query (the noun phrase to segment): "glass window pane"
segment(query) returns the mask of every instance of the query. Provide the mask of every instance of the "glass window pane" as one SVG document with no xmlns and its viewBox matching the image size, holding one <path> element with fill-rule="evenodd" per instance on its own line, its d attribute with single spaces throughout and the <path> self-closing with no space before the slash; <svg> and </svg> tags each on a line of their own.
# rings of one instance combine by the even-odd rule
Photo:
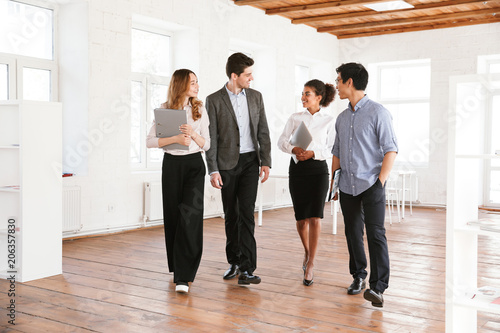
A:
<svg viewBox="0 0 500 333">
<path fill-rule="evenodd" d="M 150 103 L 153 107 L 150 111 L 150 119 L 153 119 L 153 115 L 154 115 L 153 109 L 156 108 L 160 107 L 163 103 L 165 103 L 167 99 L 168 85 L 160 84 L 151 84 L 150 99 L 151 97 Z"/>
<path fill-rule="evenodd" d="M 492 203 L 496 204 L 500 204 L 500 171 L 492 171 L 491 173 L 490 194 L 490 204 Z"/>
<path fill-rule="evenodd" d="M 141 90 L 142 82 L 132 81 L 131 84 L 131 149 L 131 163 L 141 163 L 141 152 L 142 142 L 146 139 L 141 137 L 141 111 L 142 89 Z"/>
<path fill-rule="evenodd" d="M 154 119 L 154 108 L 160 107 L 162 103 L 166 102 L 167 96 L 168 86 L 160 84 L 151 84 L 151 90 L 150 95 L 151 99 L 150 103 L 153 107 L 149 110 L 150 114 L 150 119 Z M 163 149 L 154 149 L 150 150 L 149 161 L 154 163 L 158 163 L 162 161 L 163 157 Z"/>
<path fill-rule="evenodd" d="M 51 97 L 51 71 L 31 68 L 23 68 L 23 98 L 27 100 L 50 101 Z"/>
<path fill-rule="evenodd" d="M 9 95 L 8 88 L 8 65 L 6 64 L 0 64 L 0 100 L 7 100 Z"/>
<path fill-rule="evenodd" d="M 380 76 L 380 95 L 381 99 L 401 99 L 424 98 L 429 98 L 430 94 L 430 66 L 426 64 L 418 66 L 390 67 L 381 69 Z"/>
<path fill-rule="evenodd" d="M 429 141 L 429 118 L 430 112 L 429 103 L 412 103 L 410 104 L 391 104 L 385 105 L 391 113 L 393 117 L 393 122 L 398 142 L 398 162 L 409 162 L 416 165 L 423 163 L 428 163 L 430 150 L 435 149 L 436 144 Z"/>
<path fill-rule="evenodd" d="M 301 111 L 304 109 L 302 105 L 301 98 L 302 93 L 304 86 L 304 85 L 309 79 L 310 74 L 310 70 L 309 67 L 300 65 L 296 65 L 295 68 L 295 91 L 296 107 L 296 111 Z"/>
<path fill-rule="evenodd" d="M 309 67 L 299 65 L 295 65 L 295 91 L 297 95 L 301 96 L 303 89 L 304 85 L 309 79 Z"/>
<path fill-rule="evenodd" d="M 500 63 L 493 63 L 491 64 L 490 65 L 490 71 L 488 72 L 493 73 L 500 73 Z"/>
<path fill-rule="evenodd" d="M 144 31 L 136 29 L 132 29 L 132 72 L 145 73 L 166 76 L 170 74 L 169 61 L 170 37 L 168 36 Z"/>
<path fill-rule="evenodd" d="M 490 132 L 491 134 L 491 140 L 492 154 L 494 154 L 496 150 L 500 150 L 500 131 L 498 130 L 500 127 L 500 95 L 493 96 L 491 112 L 492 112 L 492 120 Z M 500 159 L 496 158 L 491 160 L 492 166 L 495 167 L 500 167 Z"/>
<path fill-rule="evenodd" d="M 0 52 L 8 53 L 53 60 L 53 11 L 49 9 L 25 4 L 13 1 L 0 1 L 0 31 L 3 31 L 0 35 Z"/>
</svg>

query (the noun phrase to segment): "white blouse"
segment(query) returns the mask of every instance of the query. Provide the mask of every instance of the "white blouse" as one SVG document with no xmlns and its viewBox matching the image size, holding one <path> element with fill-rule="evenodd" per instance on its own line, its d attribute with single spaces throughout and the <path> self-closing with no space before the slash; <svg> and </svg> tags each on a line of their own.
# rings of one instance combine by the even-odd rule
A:
<svg viewBox="0 0 500 333">
<path fill-rule="evenodd" d="M 205 139 L 204 147 L 197 146 L 199 145 L 192 139 L 188 150 L 174 149 L 167 149 L 167 146 L 161 148 L 166 152 L 172 155 L 185 155 L 194 153 L 202 151 L 207 151 L 210 147 L 209 122 L 209 118 L 206 110 L 204 106 L 200 107 L 201 116 L 198 120 L 194 121 L 192 117 L 192 109 L 191 105 L 184 106 L 187 116 L 187 124 L 191 125 L 191 126 L 194 131 Z M 159 139 L 156 135 L 156 127 L 154 119 L 150 130 L 146 140 L 146 144 L 147 148 L 159 148 Z M 179 130 L 179 134 L 181 133 Z"/>
<path fill-rule="evenodd" d="M 312 141 L 306 150 L 314 151 L 314 160 L 325 160 L 332 157 L 332 153 L 331 152 L 334 142 L 335 137 L 334 118 L 320 110 L 313 115 L 306 109 L 306 110 L 292 114 L 288 120 L 280 137 L 279 136 L 278 145 L 279 149 L 286 153 L 292 154 L 292 149 L 296 146 L 290 145 L 290 139 L 302 121 L 304 122 L 312 137 Z"/>
</svg>

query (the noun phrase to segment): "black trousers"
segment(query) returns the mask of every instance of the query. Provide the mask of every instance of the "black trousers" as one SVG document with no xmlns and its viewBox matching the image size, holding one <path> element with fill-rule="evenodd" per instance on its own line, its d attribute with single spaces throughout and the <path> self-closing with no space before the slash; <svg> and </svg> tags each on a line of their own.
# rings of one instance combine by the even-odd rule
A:
<svg viewBox="0 0 500 333">
<path fill-rule="evenodd" d="M 259 163 L 255 152 L 240 154 L 238 163 L 235 168 L 228 170 L 219 170 L 223 184 L 221 192 L 225 219 L 226 245 L 226 255 L 228 263 L 233 264 L 238 264 L 241 270 L 251 273 L 256 269 L 257 259 L 256 241 L 254 236 L 255 222 L 254 215 L 259 176 Z"/>
<path fill-rule="evenodd" d="M 176 156 L 165 153 L 162 168 L 162 183 L 164 226 L 167 255 L 169 271 L 174 273 L 174 282 L 193 282 L 201 260 L 203 245 L 203 222 L 205 165 L 200 153 L 196 153 L 182 156 Z"/>
<path fill-rule="evenodd" d="M 367 237 L 370 261 L 370 276 L 369 280 L 370 288 L 383 293 L 388 286 L 390 271 L 388 248 L 384 225 L 385 215 L 385 190 L 378 178 L 376 183 L 366 191 L 357 196 L 353 196 L 340 191 L 340 202 L 344 218 L 345 232 L 349 254 L 349 266 L 350 274 L 355 278 L 359 277 L 366 278 L 367 274 L 366 268 L 367 264 L 363 239 L 365 226 Z"/>
</svg>

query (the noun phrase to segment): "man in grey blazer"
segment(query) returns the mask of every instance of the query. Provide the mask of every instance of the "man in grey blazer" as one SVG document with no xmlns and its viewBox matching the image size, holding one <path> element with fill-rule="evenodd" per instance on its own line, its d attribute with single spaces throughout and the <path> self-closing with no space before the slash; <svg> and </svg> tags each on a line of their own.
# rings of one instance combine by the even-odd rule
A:
<svg viewBox="0 0 500 333">
<path fill-rule="evenodd" d="M 249 88 L 250 83 L 253 79 L 252 72 L 253 59 L 241 53 L 235 53 L 229 57 L 226 66 L 226 73 L 229 79 L 227 83 L 223 88 L 207 97 L 206 104 L 210 122 L 211 148 L 205 153 L 212 186 L 221 190 L 225 219 L 226 245 L 226 256 L 230 267 L 224 274 L 223 279 L 232 279 L 239 274 L 238 283 L 244 285 L 260 283 L 261 279 L 253 273 L 256 268 L 256 243 L 254 235 L 255 222 L 254 217 L 255 205 L 259 176 L 264 183 L 268 178 L 271 165 L 271 146 L 269 132 L 262 96 L 258 91 Z"/>
</svg>

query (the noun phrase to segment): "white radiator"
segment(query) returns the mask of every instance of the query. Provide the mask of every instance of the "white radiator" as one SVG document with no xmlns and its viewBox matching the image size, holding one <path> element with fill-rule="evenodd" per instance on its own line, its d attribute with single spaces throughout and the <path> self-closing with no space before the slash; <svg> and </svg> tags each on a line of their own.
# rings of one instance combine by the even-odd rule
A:
<svg viewBox="0 0 500 333">
<path fill-rule="evenodd" d="M 144 182 L 144 221 L 152 221 L 163 220 L 162 188 L 161 182 Z"/>
<path fill-rule="evenodd" d="M 63 232 L 76 232 L 82 229 L 81 218 L 81 191 L 79 186 L 63 186 L 63 206 Z"/>
</svg>

